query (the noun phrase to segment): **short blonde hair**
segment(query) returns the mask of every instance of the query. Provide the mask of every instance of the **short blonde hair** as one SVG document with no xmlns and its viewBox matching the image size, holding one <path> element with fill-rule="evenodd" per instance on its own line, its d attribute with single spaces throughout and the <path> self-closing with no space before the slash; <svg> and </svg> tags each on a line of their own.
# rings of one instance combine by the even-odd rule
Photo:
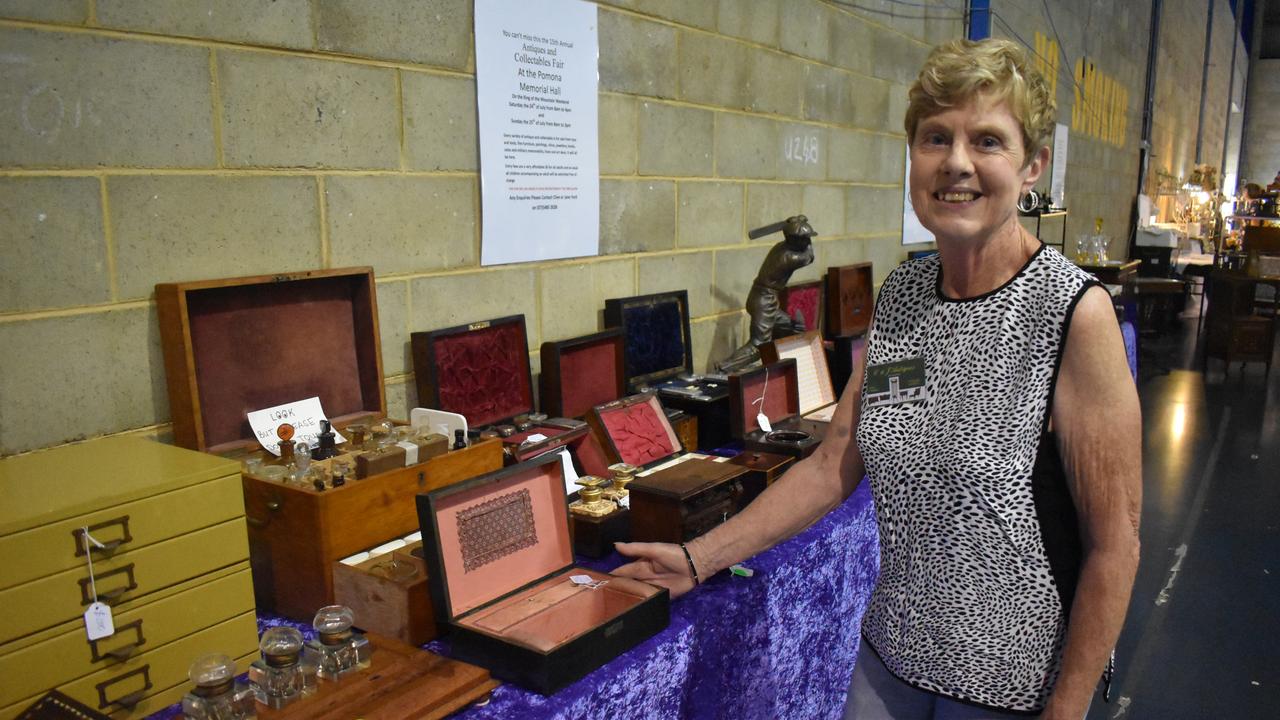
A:
<svg viewBox="0 0 1280 720">
<path fill-rule="evenodd" d="M 1056 102 L 1043 75 L 1033 67 L 1027 54 L 1019 45 L 1004 39 L 988 39 L 980 41 L 955 40 L 942 44 L 931 51 L 909 93 L 909 103 L 904 121 L 909 144 L 913 139 L 919 123 L 926 118 L 950 108 L 960 106 L 980 96 L 1008 103 L 1012 113 L 1022 126 L 1027 163 L 1048 143 L 1056 121 Z"/>
</svg>

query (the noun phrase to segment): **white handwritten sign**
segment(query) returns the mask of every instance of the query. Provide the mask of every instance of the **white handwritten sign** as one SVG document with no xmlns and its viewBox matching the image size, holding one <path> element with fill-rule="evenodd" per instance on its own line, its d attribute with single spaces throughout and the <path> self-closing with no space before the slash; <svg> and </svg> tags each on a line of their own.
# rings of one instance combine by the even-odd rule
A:
<svg viewBox="0 0 1280 720">
<path fill-rule="evenodd" d="M 320 421 L 327 419 L 318 397 L 312 397 L 307 399 L 246 413 L 254 434 L 260 445 L 276 456 L 280 456 L 278 429 L 281 424 L 290 424 L 294 430 L 292 442 L 305 441 L 313 447 L 317 444 L 317 438 L 320 432 Z M 343 442 L 344 438 L 334 430 L 335 442 Z"/>
</svg>

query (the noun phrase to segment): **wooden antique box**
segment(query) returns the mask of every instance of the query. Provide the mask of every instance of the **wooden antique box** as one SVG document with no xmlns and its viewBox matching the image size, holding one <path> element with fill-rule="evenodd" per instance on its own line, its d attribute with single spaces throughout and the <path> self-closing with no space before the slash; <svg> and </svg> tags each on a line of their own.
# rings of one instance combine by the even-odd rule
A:
<svg viewBox="0 0 1280 720">
<path fill-rule="evenodd" d="M 438 635 L 431 609 L 421 542 L 400 543 L 400 547 L 372 556 L 367 552 L 336 562 L 333 569 L 335 602 L 351 608 L 362 629 L 390 637 L 413 646 L 421 646 Z"/>
<path fill-rule="evenodd" d="M 548 695 L 581 677 L 666 627 L 669 621 L 669 597 L 667 589 L 574 566 L 569 534 L 568 513 L 560 459 L 548 455 L 417 497 L 432 600 L 437 622 L 448 634 L 455 657 L 489 668 L 496 676 Z"/>
<path fill-rule="evenodd" d="M 740 480 L 747 471 L 720 458 L 685 452 L 676 433 L 667 420 L 657 396 L 641 393 L 593 408 L 588 420 L 612 462 L 623 462 L 641 469 L 629 487 L 631 540 L 678 542 L 692 539 L 724 521 L 739 510 L 743 489 Z"/>
<path fill-rule="evenodd" d="M 386 416 L 374 275 L 370 267 L 314 271 L 157 285 L 156 294 L 175 440 L 182 446 L 241 459 L 272 457 L 259 448 L 245 413 L 315 396 L 339 430 L 352 423 Z M 257 607 L 301 620 L 310 620 L 318 608 L 334 601 L 332 569 L 335 561 L 416 529 L 415 494 L 501 467 L 501 443 L 483 443 L 323 490 L 241 474 Z"/>
<path fill-rule="evenodd" d="M 821 331 L 825 322 L 826 311 L 824 294 L 825 290 L 823 279 L 808 282 L 796 283 L 784 287 L 780 300 L 783 311 L 794 320 L 802 318 L 804 331 Z"/>
<path fill-rule="evenodd" d="M 596 405 L 614 400 L 626 394 L 624 347 L 624 336 L 621 328 L 611 328 L 600 332 L 564 340 L 543 342 L 540 349 L 540 392 L 541 408 L 549 415 L 576 418 L 582 418 Z"/>
<path fill-rule="evenodd" d="M 535 411 L 524 315 L 515 315 L 437 330 L 413 332 L 411 338 L 413 361 L 420 406 L 463 414 L 473 435 L 479 436 L 484 428 L 500 433 L 508 462 L 519 462 L 562 447 L 573 447 L 587 435 L 587 427 L 583 421 L 559 417 L 529 417 Z"/>
<path fill-rule="evenodd" d="M 187 672 L 193 658 L 216 651 L 232 657 L 242 672 L 257 653 L 257 631 L 238 464 L 229 460 L 138 438 L 113 437 L 0 460 L 0 663 L 0 717 L 11 718 L 53 687 L 90 708 L 115 717 L 143 718 L 179 700 L 189 687 Z M 90 642 L 83 615 L 95 598 L 110 607 L 115 633 Z"/>
<path fill-rule="evenodd" d="M 828 267 L 826 279 L 826 336 L 831 337 L 859 335 L 866 333 L 871 321 L 873 308 L 873 286 L 872 263 L 865 262 L 851 265 Z"/>
<path fill-rule="evenodd" d="M 789 358 L 739 374 L 730 375 L 730 397 L 734 437 L 742 440 L 744 449 L 786 455 L 799 459 L 810 456 L 817 448 L 822 439 L 802 429 L 800 422 L 799 384 L 796 361 Z M 762 429 L 758 417 L 762 413 L 768 420 L 769 430 Z"/>
<path fill-rule="evenodd" d="M 837 400 L 828 367 L 823 341 L 818 332 L 807 332 L 803 334 L 771 341 L 760 347 L 763 363 L 771 365 L 782 359 L 792 359 L 796 361 L 797 377 L 799 385 L 799 419 L 798 428 L 820 439 L 823 437 L 835 411 Z"/>
<path fill-rule="evenodd" d="M 604 318 L 606 326 L 622 328 L 624 333 L 626 377 L 633 392 L 657 391 L 665 407 L 686 411 L 697 418 L 697 443 L 689 446 L 712 450 L 729 441 L 728 430 L 727 378 L 720 375 L 699 375 L 693 373 L 692 348 L 687 290 L 605 300 Z"/>
</svg>

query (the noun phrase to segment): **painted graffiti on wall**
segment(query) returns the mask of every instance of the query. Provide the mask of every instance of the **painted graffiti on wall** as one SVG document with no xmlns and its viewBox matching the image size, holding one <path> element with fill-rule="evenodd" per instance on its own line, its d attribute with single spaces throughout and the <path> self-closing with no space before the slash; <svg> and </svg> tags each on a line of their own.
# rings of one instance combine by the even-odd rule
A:
<svg viewBox="0 0 1280 720">
<path fill-rule="evenodd" d="M 1060 49 L 1056 40 L 1048 38 L 1043 32 L 1035 31 L 1034 36 L 1035 67 L 1045 78 L 1050 87 L 1050 96 L 1056 98 L 1058 81 Z"/>
<path fill-rule="evenodd" d="M 1129 89 L 1113 77 L 1100 69 L 1088 58 L 1082 57 L 1076 61 L 1073 78 L 1075 82 L 1071 127 L 1074 132 L 1084 134 L 1117 147 L 1124 147 L 1127 131 L 1129 100 Z"/>
</svg>

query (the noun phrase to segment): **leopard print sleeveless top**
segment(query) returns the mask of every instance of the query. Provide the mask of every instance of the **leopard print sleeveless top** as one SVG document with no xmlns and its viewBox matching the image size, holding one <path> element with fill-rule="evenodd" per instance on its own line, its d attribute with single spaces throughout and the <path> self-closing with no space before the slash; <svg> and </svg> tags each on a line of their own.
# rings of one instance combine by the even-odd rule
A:
<svg viewBox="0 0 1280 720">
<path fill-rule="evenodd" d="M 865 384 L 857 440 L 872 486 L 880 534 L 880 575 L 862 626 L 865 638 L 894 675 L 916 687 L 963 701 L 1010 711 L 1036 711 L 1042 707 L 1055 681 L 1080 556 L 1073 509 L 1052 437 L 1046 432 L 1055 381 L 1072 310 L 1086 289 L 1097 281 L 1043 244 L 1012 280 L 987 294 L 963 300 L 946 299 L 941 292 L 941 264 L 937 255 L 905 263 L 891 273 L 880 291 L 867 347 L 867 366 L 919 357 L 924 360 L 926 396 L 923 400 L 868 406 Z"/>
</svg>

